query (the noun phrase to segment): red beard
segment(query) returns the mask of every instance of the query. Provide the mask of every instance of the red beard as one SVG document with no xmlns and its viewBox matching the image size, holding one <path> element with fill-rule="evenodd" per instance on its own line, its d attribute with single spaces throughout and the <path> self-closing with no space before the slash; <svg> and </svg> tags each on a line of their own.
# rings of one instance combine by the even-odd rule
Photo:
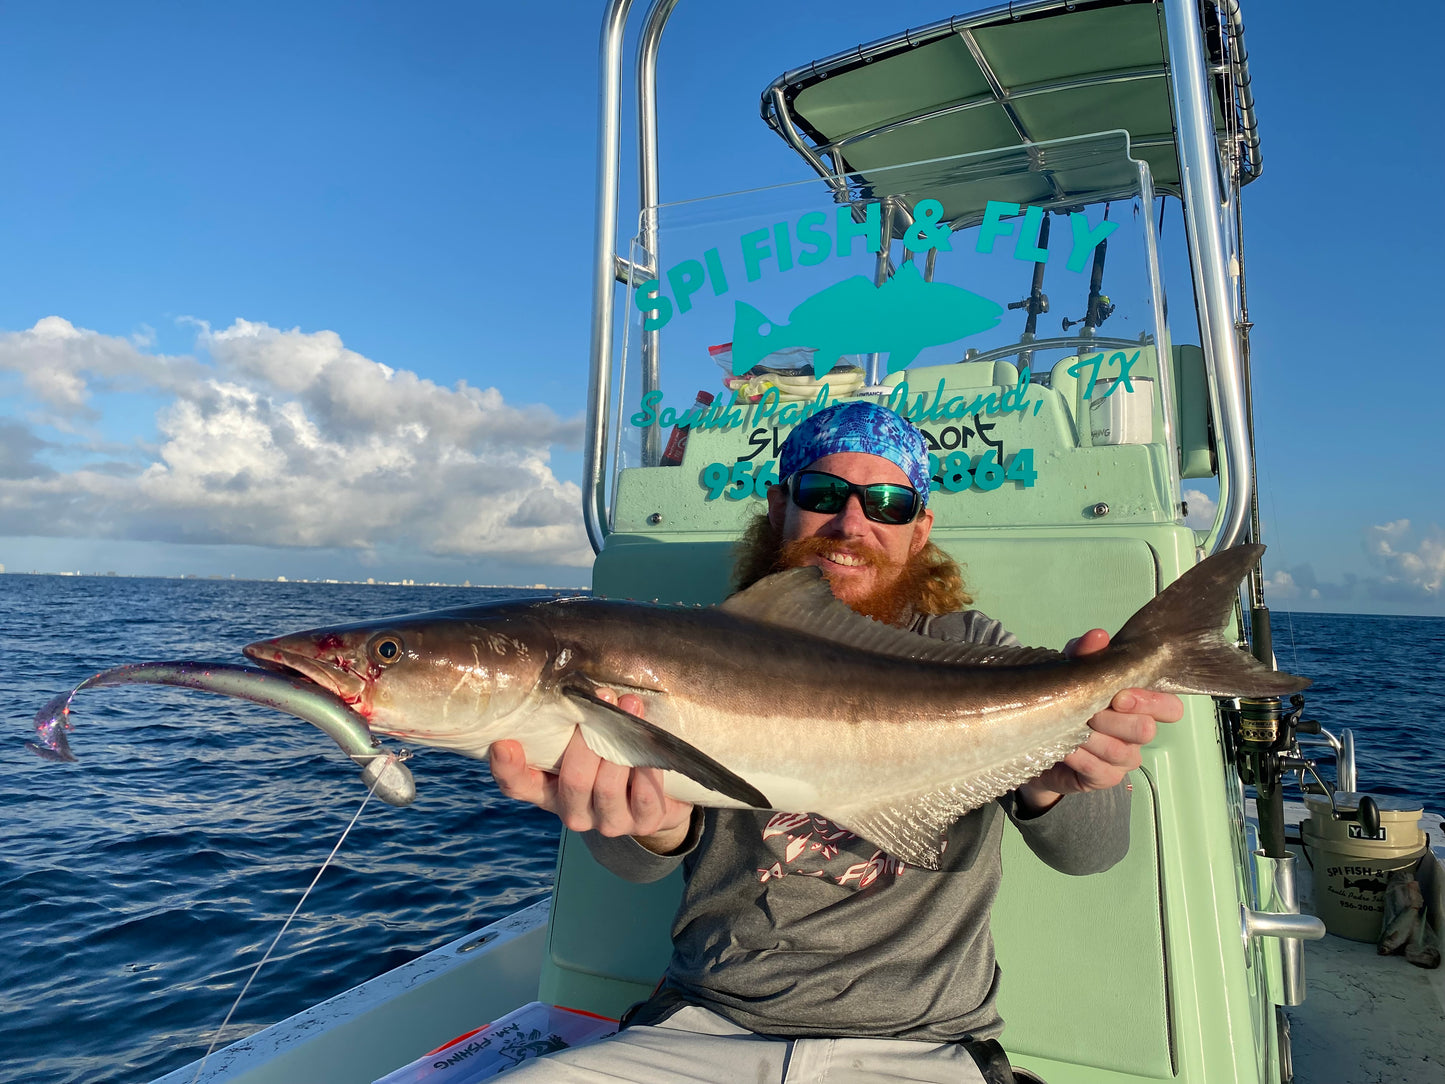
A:
<svg viewBox="0 0 1445 1084">
<path fill-rule="evenodd" d="M 900 568 L 890 565 L 884 553 L 876 549 L 848 546 L 849 554 L 861 560 L 878 574 L 877 586 L 864 597 L 846 603 L 857 612 L 886 624 L 900 624 L 911 618 L 916 609 L 915 604 L 932 571 L 932 565 L 922 551 L 914 555 Z M 809 557 L 824 555 L 838 550 L 837 540 L 818 537 L 810 537 L 782 543 L 775 566 L 778 570 L 802 566 Z M 891 568 L 896 569 L 891 577 L 886 572 Z"/>
</svg>

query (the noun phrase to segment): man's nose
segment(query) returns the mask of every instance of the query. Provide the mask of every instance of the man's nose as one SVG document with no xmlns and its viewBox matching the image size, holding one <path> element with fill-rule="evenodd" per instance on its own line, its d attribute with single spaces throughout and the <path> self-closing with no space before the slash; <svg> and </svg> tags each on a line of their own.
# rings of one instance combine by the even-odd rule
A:
<svg viewBox="0 0 1445 1084">
<path fill-rule="evenodd" d="M 861 498 L 857 493 L 849 493 L 844 505 L 835 515 L 835 522 L 846 534 L 855 535 L 864 533 L 867 529 L 868 520 L 863 510 Z"/>
</svg>

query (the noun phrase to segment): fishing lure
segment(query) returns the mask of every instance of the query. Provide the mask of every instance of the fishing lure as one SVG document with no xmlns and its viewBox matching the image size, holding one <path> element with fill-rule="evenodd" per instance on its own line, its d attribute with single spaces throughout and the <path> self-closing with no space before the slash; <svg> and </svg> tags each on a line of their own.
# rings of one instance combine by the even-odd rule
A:
<svg viewBox="0 0 1445 1084">
<path fill-rule="evenodd" d="M 314 725 L 328 734 L 353 761 L 362 767 L 362 780 L 390 805 L 405 806 L 415 799 L 415 783 L 410 771 L 401 761 L 410 754 L 386 752 L 363 721 L 337 695 L 304 678 L 255 667 L 190 661 L 129 664 L 102 671 L 84 680 L 68 692 L 56 696 L 37 712 L 34 722 L 38 741 L 25 741 L 26 748 L 48 761 L 76 762 L 65 733 L 74 729 L 69 719 L 73 695 L 86 688 L 130 684 L 152 684 L 176 686 L 243 699 L 284 712 Z"/>
</svg>

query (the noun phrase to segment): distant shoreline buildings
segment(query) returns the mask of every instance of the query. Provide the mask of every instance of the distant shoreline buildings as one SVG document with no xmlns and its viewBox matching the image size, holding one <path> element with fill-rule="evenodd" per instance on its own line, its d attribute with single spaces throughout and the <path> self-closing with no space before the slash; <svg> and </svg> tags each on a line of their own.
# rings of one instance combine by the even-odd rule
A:
<svg viewBox="0 0 1445 1084">
<path fill-rule="evenodd" d="M 472 588 L 483 590 L 585 590 L 585 588 L 567 587 L 555 587 L 545 584 L 473 584 L 469 579 L 459 583 L 439 581 L 419 581 L 411 578 L 389 581 L 369 577 L 365 580 L 317 579 L 286 577 L 264 578 L 214 574 L 204 576 L 192 573 L 171 576 L 123 574 L 113 571 L 97 572 L 71 571 L 49 572 L 32 569 L 24 572 L 17 570 L 8 574 L 43 576 L 230 581 L 256 583 L 292 583 L 337 585 Z M 0 563 L 0 576 L 8 573 L 5 566 Z"/>
</svg>

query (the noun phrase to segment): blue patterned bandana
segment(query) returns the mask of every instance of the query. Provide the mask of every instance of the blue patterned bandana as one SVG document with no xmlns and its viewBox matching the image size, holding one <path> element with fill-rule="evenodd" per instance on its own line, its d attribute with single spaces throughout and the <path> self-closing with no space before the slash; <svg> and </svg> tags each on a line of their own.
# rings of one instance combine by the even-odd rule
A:
<svg viewBox="0 0 1445 1084">
<path fill-rule="evenodd" d="M 866 401 L 849 401 L 828 407 L 796 425 L 781 448 L 780 475 L 785 479 L 825 456 L 841 452 L 855 452 L 876 455 L 895 463 L 904 471 L 926 506 L 930 485 L 929 458 L 925 441 L 920 431 L 895 411 Z"/>
</svg>

